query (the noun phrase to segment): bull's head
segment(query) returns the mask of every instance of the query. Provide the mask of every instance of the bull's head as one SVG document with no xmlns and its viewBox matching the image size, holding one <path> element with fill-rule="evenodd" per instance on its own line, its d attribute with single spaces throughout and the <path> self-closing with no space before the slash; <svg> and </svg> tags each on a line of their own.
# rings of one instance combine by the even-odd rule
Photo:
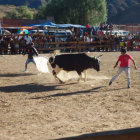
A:
<svg viewBox="0 0 140 140">
<path fill-rule="evenodd" d="M 101 55 L 97 57 L 94 57 L 94 69 L 98 71 L 100 71 L 100 57 L 103 55 Z"/>
</svg>

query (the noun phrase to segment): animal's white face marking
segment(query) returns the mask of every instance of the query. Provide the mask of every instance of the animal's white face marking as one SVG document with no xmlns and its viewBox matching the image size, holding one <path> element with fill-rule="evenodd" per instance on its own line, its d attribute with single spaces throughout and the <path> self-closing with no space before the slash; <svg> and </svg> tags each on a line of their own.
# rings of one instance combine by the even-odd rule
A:
<svg viewBox="0 0 140 140">
<path fill-rule="evenodd" d="M 97 61 L 98 59 L 98 64 L 100 64 L 100 60 L 98 58 Z"/>
</svg>

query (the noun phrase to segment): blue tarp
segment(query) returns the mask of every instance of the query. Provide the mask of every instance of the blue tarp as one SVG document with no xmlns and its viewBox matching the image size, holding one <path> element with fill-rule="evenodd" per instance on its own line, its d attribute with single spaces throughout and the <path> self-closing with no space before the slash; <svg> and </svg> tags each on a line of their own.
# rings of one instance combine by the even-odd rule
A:
<svg viewBox="0 0 140 140">
<path fill-rule="evenodd" d="M 40 24 L 43 26 L 56 26 L 56 24 L 51 22 L 47 22 L 47 23 Z"/>
<path fill-rule="evenodd" d="M 61 28 L 68 28 L 72 27 L 77 28 L 85 28 L 85 26 L 72 24 L 57 24 L 56 27 Z"/>
<path fill-rule="evenodd" d="M 86 27 L 81 25 L 67 24 L 57 24 L 51 22 L 47 22 L 47 23 L 32 25 L 29 25 L 35 27 L 45 26 L 50 27 L 63 28 L 68 28 L 72 27 L 77 28 L 84 28 Z"/>
<path fill-rule="evenodd" d="M 48 23 L 37 24 L 33 25 L 29 25 L 29 26 L 38 27 L 43 26 L 56 27 L 56 24 L 51 22 L 46 22 Z"/>
</svg>

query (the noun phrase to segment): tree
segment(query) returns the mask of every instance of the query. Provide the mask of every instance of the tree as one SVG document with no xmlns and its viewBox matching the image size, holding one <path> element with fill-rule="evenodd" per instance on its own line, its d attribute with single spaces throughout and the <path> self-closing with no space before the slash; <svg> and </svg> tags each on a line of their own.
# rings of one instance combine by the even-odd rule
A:
<svg viewBox="0 0 140 140">
<path fill-rule="evenodd" d="M 21 7 L 17 7 L 16 9 L 12 11 L 7 13 L 5 17 L 11 19 L 33 19 L 34 15 L 34 13 L 35 9 L 34 11 L 30 9 L 26 6 L 19 6 Z"/>
<path fill-rule="evenodd" d="M 86 25 L 87 23 L 94 24 L 99 24 L 102 22 L 106 21 L 107 17 L 107 11 L 106 4 L 106 0 L 51 0 L 48 4 L 43 7 L 39 9 L 39 14 L 40 12 L 42 16 L 43 14 L 43 18 L 49 16 L 53 16 L 57 24 L 58 23 L 70 23 L 81 24 Z M 41 15 L 40 17 L 42 18 Z"/>
<path fill-rule="evenodd" d="M 46 13 L 45 15 L 46 11 L 46 4 L 43 5 L 39 7 L 38 11 L 34 16 L 35 19 L 45 19 L 46 17 Z"/>
</svg>

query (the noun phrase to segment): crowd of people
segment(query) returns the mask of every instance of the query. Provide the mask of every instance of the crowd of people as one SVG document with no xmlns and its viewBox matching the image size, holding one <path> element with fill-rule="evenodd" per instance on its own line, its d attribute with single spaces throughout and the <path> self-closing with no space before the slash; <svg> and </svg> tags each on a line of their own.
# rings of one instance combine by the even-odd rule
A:
<svg viewBox="0 0 140 140">
<path fill-rule="evenodd" d="M 103 23 L 105 24 L 102 24 L 98 27 L 90 27 L 90 25 L 87 25 L 85 29 L 79 29 L 77 33 L 76 30 L 72 35 L 55 37 L 57 36 L 39 35 L 41 36 L 35 35 L 18 35 L 0 36 L 0 54 L 22 54 L 26 48 L 27 48 L 30 43 L 30 42 L 34 42 L 34 47 L 36 47 L 38 51 L 47 52 L 49 52 L 49 50 L 58 49 L 69 52 L 70 51 L 120 51 L 121 48 L 125 48 L 129 51 L 138 50 L 140 50 L 140 36 L 137 36 L 130 34 L 127 36 L 118 36 L 117 33 L 113 35 L 112 36 L 111 32 L 106 32 L 113 30 L 113 26 Z"/>
</svg>

